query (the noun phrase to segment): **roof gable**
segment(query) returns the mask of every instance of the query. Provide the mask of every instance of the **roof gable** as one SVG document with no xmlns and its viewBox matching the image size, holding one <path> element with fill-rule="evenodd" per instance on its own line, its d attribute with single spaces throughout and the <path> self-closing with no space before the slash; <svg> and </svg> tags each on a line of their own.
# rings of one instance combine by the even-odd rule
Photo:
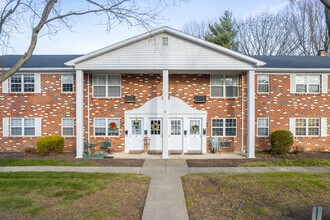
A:
<svg viewBox="0 0 330 220">
<path fill-rule="evenodd" d="M 166 68 L 173 69 L 187 69 L 191 68 L 196 69 L 216 69 L 223 68 L 228 69 L 233 67 L 238 69 L 253 68 L 265 64 L 258 60 L 200 39 L 167 27 L 163 27 L 155 30 L 104 48 L 77 58 L 66 63 L 67 65 L 85 69 L 99 69 L 130 69 L 162 69 Z M 168 46 L 162 46 L 162 37 L 168 37 Z"/>
</svg>

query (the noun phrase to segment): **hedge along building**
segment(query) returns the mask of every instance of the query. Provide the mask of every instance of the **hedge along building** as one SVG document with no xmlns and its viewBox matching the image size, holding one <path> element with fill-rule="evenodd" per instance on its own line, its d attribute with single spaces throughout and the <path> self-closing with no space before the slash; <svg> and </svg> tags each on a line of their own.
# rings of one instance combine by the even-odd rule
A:
<svg viewBox="0 0 330 220">
<path fill-rule="evenodd" d="M 77 158 L 82 157 L 84 141 L 97 142 L 105 140 L 112 140 L 115 151 L 135 152 L 144 150 L 144 137 L 150 138 L 150 150 L 161 151 L 164 158 L 168 157 L 170 153 L 188 153 L 195 152 L 206 153 L 209 148 L 208 140 L 212 137 L 218 138 L 222 143 L 221 151 L 242 151 L 247 153 L 247 157 L 254 158 L 256 150 L 261 150 L 269 147 L 269 135 L 272 131 L 282 129 L 292 131 L 295 137 L 295 147 L 303 147 L 307 150 L 322 150 L 329 151 L 330 139 L 327 134 L 327 119 L 329 115 L 328 75 L 330 71 L 330 57 L 250 57 L 199 39 L 167 27 L 163 27 L 84 55 L 34 55 L 19 72 L 3 83 L 1 87 L 1 151 L 22 151 L 25 147 L 34 146 L 39 136 L 58 135 L 65 137 L 66 151 L 76 151 Z M 8 55 L 0 57 L 1 65 L 5 68 L 12 66 L 19 56 Z"/>
</svg>

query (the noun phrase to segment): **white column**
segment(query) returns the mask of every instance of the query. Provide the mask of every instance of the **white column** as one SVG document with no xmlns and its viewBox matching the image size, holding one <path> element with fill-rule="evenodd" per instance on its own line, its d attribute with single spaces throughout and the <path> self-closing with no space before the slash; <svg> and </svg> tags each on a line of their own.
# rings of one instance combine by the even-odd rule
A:
<svg viewBox="0 0 330 220">
<path fill-rule="evenodd" d="M 83 157 L 84 139 L 84 128 L 83 121 L 84 117 L 83 110 L 84 103 L 83 84 L 83 76 L 84 74 L 82 70 L 76 70 L 76 158 L 81 158 Z"/>
<path fill-rule="evenodd" d="M 169 122 L 168 105 L 169 97 L 168 93 L 169 81 L 169 71 L 167 70 L 163 70 L 163 75 L 162 73 L 163 79 L 163 95 L 162 93 L 163 101 L 163 139 L 162 137 L 163 143 L 162 142 L 163 146 L 162 158 L 164 159 L 169 158 L 168 146 L 169 134 Z"/>
<path fill-rule="evenodd" d="M 248 87 L 247 96 L 247 157 L 250 158 L 255 158 L 255 71 L 248 71 L 247 76 L 247 83 Z"/>
</svg>

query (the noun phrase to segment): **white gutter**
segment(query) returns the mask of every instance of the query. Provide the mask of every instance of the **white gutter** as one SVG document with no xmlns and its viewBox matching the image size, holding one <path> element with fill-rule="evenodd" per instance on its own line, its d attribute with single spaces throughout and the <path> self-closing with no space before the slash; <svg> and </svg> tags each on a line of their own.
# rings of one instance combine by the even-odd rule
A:
<svg viewBox="0 0 330 220">
<path fill-rule="evenodd" d="M 52 67 L 54 68 L 21 68 L 16 72 L 27 71 L 52 71 L 56 72 L 61 71 L 74 71 L 74 68 L 72 67 L 66 67 L 58 68 Z M 2 68 L 1 67 L 0 72 L 3 70 L 4 71 L 11 69 L 9 68 Z"/>
<path fill-rule="evenodd" d="M 330 73 L 330 68 L 257 68 L 256 71 L 256 73 L 260 72 L 264 72 L 281 73 L 300 73 L 304 73 L 321 72 L 326 72 Z"/>
</svg>

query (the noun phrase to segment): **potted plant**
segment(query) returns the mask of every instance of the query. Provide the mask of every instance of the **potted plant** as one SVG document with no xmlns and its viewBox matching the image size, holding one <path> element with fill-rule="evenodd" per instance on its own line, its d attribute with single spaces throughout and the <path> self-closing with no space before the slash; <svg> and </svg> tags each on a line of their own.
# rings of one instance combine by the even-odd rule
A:
<svg viewBox="0 0 330 220">
<path fill-rule="evenodd" d="M 219 150 L 220 146 L 219 141 L 217 138 L 211 138 L 210 141 L 211 148 L 211 152 L 215 154 Z"/>
</svg>

